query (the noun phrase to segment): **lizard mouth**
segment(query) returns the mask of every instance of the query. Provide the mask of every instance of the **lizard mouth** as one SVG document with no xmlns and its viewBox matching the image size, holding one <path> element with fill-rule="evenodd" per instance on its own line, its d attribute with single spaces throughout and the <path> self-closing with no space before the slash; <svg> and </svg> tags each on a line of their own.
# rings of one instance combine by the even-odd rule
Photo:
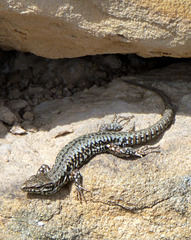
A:
<svg viewBox="0 0 191 240">
<path fill-rule="evenodd" d="M 58 184 L 56 183 L 57 184 L 51 183 L 44 183 L 38 182 L 40 183 L 35 182 L 31 182 L 31 178 L 25 182 L 21 187 L 21 190 L 25 192 L 30 193 L 45 195 L 50 195 L 58 191 L 59 187 L 58 189 Z M 32 179 L 34 179 L 33 177 Z"/>
</svg>

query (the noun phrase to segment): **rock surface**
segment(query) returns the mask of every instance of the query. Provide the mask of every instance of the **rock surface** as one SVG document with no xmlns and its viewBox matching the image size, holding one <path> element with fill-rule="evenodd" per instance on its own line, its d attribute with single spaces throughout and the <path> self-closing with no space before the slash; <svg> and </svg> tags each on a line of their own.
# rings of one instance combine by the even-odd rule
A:
<svg viewBox="0 0 191 240">
<path fill-rule="evenodd" d="M 93 193 L 85 193 L 87 203 L 77 201 L 74 184 L 69 184 L 61 189 L 58 194 L 48 197 L 27 195 L 20 190 L 20 185 L 30 176 L 35 173 L 41 165 L 45 163 L 52 166 L 54 159 L 61 148 L 74 138 L 90 132 L 97 131 L 98 124 L 111 122 L 114 113 L 125 116 L 135 116 L 125 129 L 132 128 L 134 121 L 136 129 L 147 127 L 158 120 L 163 107 L 161 99 L 151 92 L 126 84 L 121 79 L 117 79 L 108 85 L 100 88 L 94 86 L 88 90 L 74 94 L 73 96 L 42 103 L 36 106 L 34 113 L 38 117 L 39 125 L 43 122 L 43 127 L 37 132 L 29 132 L 25 135 L 14 135 L 10 133 L 0 140 L 1 163 L 0 161 L 1 211 L 0 231 L 2 239 L 10 240 L 17 239 L 130 239 L 138 240 L 179 239 L 191 239 L 191 210 L 190 206 L 191 198 L 191 109 L 190 104 L 191 98 L 190 63 L 171 65 L 161 70 L 157 70 L 135 76 L 129 76 L 124 78 L 139 81 L 149 81 L 169 95 L 177 110 L 175 122 L 155 144 L 160 144 L 161 153 L 153 153 L 141 159 L 131 159 L 127 161 L 107 154 L 98 155 L 82 168 L 81 172 L 84 177 L 84 187 Z"/>
<path fill-rule="evenodd" d="M 190 0 L 179 0 L 157 1 L 143 0 L 139 1 L 129 0 L 122 1 L 116 0 L 105 1 L 95 0 L 82 1 L 76 0 L 67 0 L 69 1 L 55 0 L 53 4 L 51 0 L 23 0 L 11 1 L 5 0 L 1 2 L 0 11 L 1 25 L 0 23 L 1 41 L 0 45 L 5 49 L 16 49 L 22 51 L 34 53 L 37 55 L 50 58 L 59 58 L 112 53 L 134 53 L 146 57 L 162 56 L 181 57 L 191 57 L 191 43 L 190 39 L 191 19 L 191 15 Z"/>
<path fill-rule="evenodd" d="M 17 118 L 15 114 L 8 108 L 2 105 L 0 107 L 0 120 L 4 122 L 5 123 L 9 124 L 10 125 L 14 124 L 17 120 Z"/>
</svg>

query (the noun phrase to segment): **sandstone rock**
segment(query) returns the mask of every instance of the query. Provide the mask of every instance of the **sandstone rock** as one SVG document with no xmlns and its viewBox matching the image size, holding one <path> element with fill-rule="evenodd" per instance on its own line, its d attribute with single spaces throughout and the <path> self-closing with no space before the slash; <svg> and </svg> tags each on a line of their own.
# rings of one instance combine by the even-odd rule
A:
<svg viewBox="0 0 191 240">
<path fill-rule="evenodd" d="M 181 57 L 191 57 L 191 52 L 190 37 L 191 19 L 190 0 L 168 1 L 150 1 L 146 0 L 138 1 L 129 0 L 121 1 L 117 0 L 105 1 L 98 1 L 90 0 L 82 2 L 80 1 L 66 1 L 56 0 L 53 5 L 51 0 L 33 1 L 14 1 L 2 1 L 0 11 L 1 23 L 0 27 L 1 35 L 1 46 L 5 49 L 16 49 L 22 51 L 31 52 L 44 57 L 53 58 L 75 57 L 79 56 L 109 53 L 134 53 L 146 57 L 162 56 Z"/>
<path fill-rule="evenodd" d="M 107 86 L 99 88 L 95 86 L 87 90 L 64 99 L 44 102 L 35 107 L 35 117 L 41 116 L 45 123 L 41 127 L 38 132 L 29 133 L 22 136 L 7 134 L 5 139 L 0 140 L 1 159 L 0 163 L 1 219 L 0 229 L 2 239 L 10 240 L 15 239 L 129 239 L 137 240 L 181 239 L 190 239 L 191 213 L 190 205 L 191 199 L 191 176 L 190 172 L 191 166 L 191 133 L 190 105 L 185 103 L 190 101 L 191 86 L 188 81 L 190 77 L 190 63 L 177 64 L 145 74 L 140 74 L 136 77 L 125 77 L 114 81 Z M 143 158 L 124 160 L 111 155 L 102 154 L 95 157 L 87 164 L 82 167 L 80 171 L 83 176 L 84 187 L 90 191 L 85 194 L 87 203 L 77 201 L 75 185 L 69 184 L 63 187 L 57 194 L 48 197 L 27 195 L 20 190 L 20 184 L 35 173 L 41 165 L 45 163 L 53 166 L 55 158 L 60 149 L 66 144 L 77 137 L 87 133 L 97 131 L 97 123 L 110 123 L 114 113 L 125 116 L 135 116 L 124 130 L 131 129 L 134 123 L 137 130 L 149 126 L 158 120 L 163 107 L 161 100 L 156 94 L 129 85 L 123 82 L 123 79 L 146 81 L 161 89 L 170 97 L 177 110 L 174 124 L 153 144 L 160 145 L 161 153 L 153 153 Z"/>
</svg>

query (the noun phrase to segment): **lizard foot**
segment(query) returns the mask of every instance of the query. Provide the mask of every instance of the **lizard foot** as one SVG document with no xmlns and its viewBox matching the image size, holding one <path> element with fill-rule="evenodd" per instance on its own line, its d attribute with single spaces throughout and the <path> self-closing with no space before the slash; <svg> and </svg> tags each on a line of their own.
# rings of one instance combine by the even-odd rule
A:
<svg viewBox="0 0 191 240">
<path fill-rule="evenodd" d="M 159 145 L 157 146 L 153 146 L 155 147 L 149 146 L 143 146 L 137 150 L 135 151 L 134 155 L 140 157 L 142 157 L 148 154 L 155 152 L 160 152 L 160 147 Z"/>
<path fill-rule="evenodd" d="M 99 131 L 103 132 L 104 131 L 121 131 L 123 129 L 124 125 L 128 124 L 133 117 L 134 117 L 133 115 L 128 117 L 119 116 L 118 117 L 115 113 L 113 121 L 109 124 L 102 124 L 99 129 Z M 124 123 L 121 122 L 125 121 L 124 122 Z"/>
<path fill-rule="evenodd" d="M 82 204 L 82 200 L 83 200 L 87 203 L 86 199 L 83 192 L 86 191 L 86 192 L 90 192 L 90 191 L 84 188 L 82 184 L 83 180 L 83 177 L 80 172 L 77 169 L 73 171 L 70 176 L 71 180 L 74 180 L 77 192 L 77 198 Z"/>
</svg>

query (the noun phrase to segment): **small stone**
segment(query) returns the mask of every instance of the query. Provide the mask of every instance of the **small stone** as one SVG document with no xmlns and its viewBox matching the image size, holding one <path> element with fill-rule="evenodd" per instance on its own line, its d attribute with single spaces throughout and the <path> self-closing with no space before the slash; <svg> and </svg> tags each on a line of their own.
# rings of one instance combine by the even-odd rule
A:
<svg viewBox="0 0 191 240">
<path fill-rule="evenodd" d="M 62 91 L 63 98 L 64 97 L 68 97 L 72 95 L 72 93 L 66 88 L 65 87 Z"/>
<path fill-rule="evenodd" d="M 26 133 L 26 132 L 22 127 L 18 125 L 14 125 L 10 130 L 11 133 L 15 135 L 22 135 Z"/>
<path fill-rule="evenodd" d="M 10 108 L 18 112 L 19 111 L 22 109 L 27 107 L 28 105 L 27 101 L 25 100 L 20 99 L 18 100 L 12 100 L 8 102 L 10 103 L 8 103 Z"/>
<path fill-rule="evenodd" d="M 56 94 L 57 90 L 57 88 L 53 88 L 52 90 L 51 88 L 51 92 L 54 94 Z"/>
<path fill-rule="evenodd" d="M 18 120 L 15 114 L 8 108 L 4 106 L 0 106 L 0 120 L 4 122 L 5 123 L 10 124 L 8 125 L 13 125 L 17 120 L 18 122 Z"/>
<path fill-rule="evenodd" d="M 24 120 L 28 120 L 32 121 L 34 118 L 34 114 L 32 112 L 28 111 L 27 111 L 23 114 L 23 118 Z"/>
</svg>

